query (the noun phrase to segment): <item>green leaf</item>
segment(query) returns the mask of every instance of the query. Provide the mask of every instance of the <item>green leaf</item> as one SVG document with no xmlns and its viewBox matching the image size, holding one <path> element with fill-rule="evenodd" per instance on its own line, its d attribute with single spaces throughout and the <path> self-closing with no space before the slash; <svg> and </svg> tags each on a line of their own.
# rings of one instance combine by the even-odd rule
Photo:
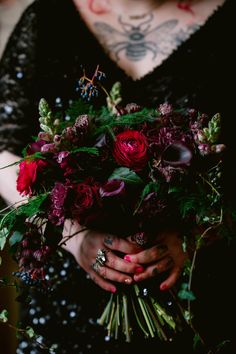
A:
<svg viewBox="0 0 236 354">
<path fill-rule="evenodd" d="M 18 231 L 15 231 L 10 238 L 9 241 L 10 246 L 12 246 L 17 243 L 18 243 L 22 240 L 23 236 L 23 234 Z"/>
<path fill-rule="evenodd" d="M 159 183 L 151 182 L 146 185 L 145 186 L 141 194 L 140 199 L 136 208 L 134 212 L 134 216 L 136 214 L 140 207 L 144 198 L 145 198 L 145 196 L 152 192 L 158 192 L 160 188 L 160 184 Z"/>
<path fill-rule="evenodd" d="M 9 315 L 7 310 L 5 309 L 1 311 L 0 314 L 0 322 L 6 323 L 7 321 L 8 323 L 8 317 Z"/>
<path fill-rule="evenodd" d="M 199 344 L 201 344 L 201 339 L 199 335 L 200 334 L 195 334 L 193 340 L 193 348 L 196 350 Z"/>
<path fill-rule="evenodd" d="M 35 337 L 35 333 L 33 328 L 29 326 L 27 326 L 25 331 L 26 331 L 27 336 L 30 338 L 31 338 Z"/>
<path fill-rule="evenodd" d="M 87 154 L 99 155 L 99 150 L 97 148 L 93 147 L 78 147 L 80 148 L 73 149 L 71 152 L 71 153 L 84 152 L 89 153 Z"/>
<path fill-rule="evenodd" d="M 2 251 L 4 248 L 6 241 L 7 238 L 9 233 L 7 227 L 6 229 L 5 227 L 1 229 L 0 232 L 0 250 Z"/>
<path fill-rule="evenodd" d="M 133 171 L 128 168 L 124 167 L 120 167 L 120 168 L 115 169 L 112 174 L 109 178 L 109 180 L 116 179 L 122 180 L 129 184 L 142 184 L 143 182 L 143 180 Z"/>
<path fill-rule="evenodd" d="M 196 299 L 196 298 L 192 291 L 190 289 L 189 291 L 188 285 L 187 283 L 183 283 L 181 286 L 182 288 L 178 293 L 179 298 L 183 300 L 187 300 L 192 301 Z"/>
</svg>

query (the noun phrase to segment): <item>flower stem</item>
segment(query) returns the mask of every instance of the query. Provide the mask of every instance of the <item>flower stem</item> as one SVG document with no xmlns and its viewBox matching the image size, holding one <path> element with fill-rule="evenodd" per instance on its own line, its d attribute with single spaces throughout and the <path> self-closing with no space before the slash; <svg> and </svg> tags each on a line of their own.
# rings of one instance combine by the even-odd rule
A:
<svg viewBox="0 0 236 354">
<path fill-rule="evenodd" d="M 124 312 L 124 320 L 125 330 L 126 342 L 131 342 L 130 329 L 129 321 L 128 316 L 128 308 L 127 297 L 124 293 L 122 296 L 122 297 Z"/>
</svg>

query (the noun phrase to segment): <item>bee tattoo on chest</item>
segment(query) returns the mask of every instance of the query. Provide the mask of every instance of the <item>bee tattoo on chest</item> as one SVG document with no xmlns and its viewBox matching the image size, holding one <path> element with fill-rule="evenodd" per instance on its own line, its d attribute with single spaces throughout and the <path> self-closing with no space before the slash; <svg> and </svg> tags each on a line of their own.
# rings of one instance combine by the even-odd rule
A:
<svg viewBox="0 0 236 354">
<path fill-rule="evenodd" d="M 129 61 L 142 61 L 146 56 L 151 54 L 153 61 L 160 55 L 163 56 L 167 56 L 183 42 L 191 33 L 197 29 L 197 26 L 190 26 L 185 30 L 181 29 L 177 29 L 179 21 L 176 19 L 170 19 L 156 26 L 153 26 L 153 20 L 154 16 L 151 12 L 148 17 L 148 18 L 136 25 L 124 21 L 121 16 L 118 17 L 118 21 L 120 25 L 121 29 L 119 30 L 104 22 L 95 22 L 94 25 L 95 32 L 102 45 L 103 45 L 107 52 L 113 55 L 118 62 L 122 53 Z"/>
</svg>

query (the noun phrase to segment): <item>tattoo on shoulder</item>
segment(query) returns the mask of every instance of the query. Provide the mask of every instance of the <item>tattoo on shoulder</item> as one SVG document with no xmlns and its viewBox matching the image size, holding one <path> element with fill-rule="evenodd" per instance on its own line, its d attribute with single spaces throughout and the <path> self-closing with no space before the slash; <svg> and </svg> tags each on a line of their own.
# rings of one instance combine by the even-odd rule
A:
<svg viewBox="0 0 236 354">
<path fill-rule="evenodd" d="M 115 56 L 115 60 L 119 61 L 122 52 L 130 61 L 138 61 L 143 60 L 150 52 L 154 61 L 159 55 L 169 57 L 167 56 L 191 35 L 199 26 L 190 26 L 185 29 L 187 30 L 177 29 L 179 22 L 177 19 L 170 19 L 156 26 L 154 24 L 154 15 L 150 14 L 148 18 L 137 25 L 134 25 L 128 21 L 123 20 L 121 16 L 119 16 L 118 21 L 120 25 L 120 30 L 119 30 L 104 22 L 95 22 L 94 25 L 95 31 L 102 44 L 109 53 Z"/>
</svg>

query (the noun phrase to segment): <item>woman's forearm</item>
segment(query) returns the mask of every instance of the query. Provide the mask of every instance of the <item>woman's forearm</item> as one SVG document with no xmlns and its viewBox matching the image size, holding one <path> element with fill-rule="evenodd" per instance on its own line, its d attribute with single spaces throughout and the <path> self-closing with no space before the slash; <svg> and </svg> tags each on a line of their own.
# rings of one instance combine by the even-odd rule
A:
<svg viewBox="0 0 236 354">
<path fill-rule="evenodd" d="M 22 197 L 21 197 L 18 192 L 16 188 L 16 181 L 17 177 L 18 165 L 17 164 L 12 166 L 9 166 L 20 160 L 20 157 L 11 153 L 7 151 L 4 151 L 0 153 L 0 169 L 1 167 L 0 174 L 0 195 L 5 201 L 8 205 L 11 205 L 22 201 L 26 199 Z M 8 166 L 10 167 L 3 168 L 5 169 L 1 169 L 6 166 Z"/>
</svg>

